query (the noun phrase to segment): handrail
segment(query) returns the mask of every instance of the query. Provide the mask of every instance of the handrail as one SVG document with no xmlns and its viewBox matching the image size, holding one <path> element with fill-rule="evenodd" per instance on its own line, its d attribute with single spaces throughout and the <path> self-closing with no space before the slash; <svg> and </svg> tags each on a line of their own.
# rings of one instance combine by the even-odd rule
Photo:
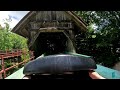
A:
<svg viewBox="0 0 120 90">
<path fill-rule="evenodd" d="M 6 78 L 6 72 L 10 70 L 10 69 L 14 69 L 13 68 L 22 64 L 25 64 L 27 61 L 35 59 L 34 58 L 33 51 L 29 51 L 30 57 L 29 59 L 25 60 L 14 65 L 7 68 L 5 68 L 4 61 L 6 58 L 10 58 L 19 57 L 20 56 L 21 58 L 22 54 L 26 55 L 27 53 L 28 52 L 25 53 L 24 51 L 20 50 L 15 50 L 17 51 L 13 50 L 12 52 L 7 52 L 7 51 L 6 49 L 6 53 L 0 53 L 0 58 L 1 62 L 2 70 L 0 71 L 1 79 L 4 78 Z M 3 77 L 1 76 L 4 75 Z"/>
</svg>

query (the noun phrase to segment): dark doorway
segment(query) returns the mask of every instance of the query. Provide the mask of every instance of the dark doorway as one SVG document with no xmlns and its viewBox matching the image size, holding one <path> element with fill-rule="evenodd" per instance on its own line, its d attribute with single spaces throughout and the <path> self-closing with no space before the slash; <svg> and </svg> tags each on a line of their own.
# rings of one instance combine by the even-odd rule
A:
<svg viewBox="0 0 120 90">
<path fill-rule="evenodd" d="M 40 33 L 40 34 L 36 40 L 33 46 L 33 48 L 35 52 L 34 51 L 35 58 L 36 58 L 42 54 L 50 55 L 55 54 L 64 53 L 66 50 L 66 45 L 67 37 L 65 36 L 63 32 L 51 32 L 47 33 L 44 32 Z"/>
</svg>

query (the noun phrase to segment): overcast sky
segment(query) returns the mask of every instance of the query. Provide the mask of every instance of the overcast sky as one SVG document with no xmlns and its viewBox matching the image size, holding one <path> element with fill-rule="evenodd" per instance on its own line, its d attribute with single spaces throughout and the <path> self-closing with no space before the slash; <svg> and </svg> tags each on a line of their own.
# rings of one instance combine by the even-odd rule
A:
<svg viewBox="0 0 120 90">
<path fill-rule="evenodd" d="M 7 19 L 10 17 L 11 17 L 12 21 L 10 23 L 10 28 L 13 28 L 25 15 L 30 11 L 0 11 L 0 23 L 3 27 L 4 25 L 4 19 L 8 18 Z"/>
</svg>

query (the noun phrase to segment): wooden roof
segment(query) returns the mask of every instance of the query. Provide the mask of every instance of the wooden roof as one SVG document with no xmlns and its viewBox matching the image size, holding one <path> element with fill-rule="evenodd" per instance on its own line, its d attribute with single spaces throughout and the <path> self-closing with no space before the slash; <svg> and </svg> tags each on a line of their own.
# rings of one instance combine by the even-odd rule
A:
<svg viewBox="0 0 120 90">
<path fill-rule="evenodd" d="M 26 38 L 28 38 L 27 34 L 30 34 L 28 32 L 28 30 L 24 30 L 25 28 L 27 24 L 28 22 L 29 24 L 30 19 L 36 15 L 37 12 L 38 14 L 38 11 L 30 11 L 28 14 L 23 17 L 17 25 L 13 28 L 12 32 L 13 32 L 22 36 Z M 77 16 L 74 12 L 70 11 L 61 11 L 63 12 L 70 17 L 72 21 L 74 21 L 79 28 L 82 28 L 79 30 L 86 31 L 87 29 L 87 24 L 80 18 L 82 17 Z M 22 32 L 24 31 L 24 33 Z M 26 34 L 24 34 L 25 32 Z"/>
</svg>

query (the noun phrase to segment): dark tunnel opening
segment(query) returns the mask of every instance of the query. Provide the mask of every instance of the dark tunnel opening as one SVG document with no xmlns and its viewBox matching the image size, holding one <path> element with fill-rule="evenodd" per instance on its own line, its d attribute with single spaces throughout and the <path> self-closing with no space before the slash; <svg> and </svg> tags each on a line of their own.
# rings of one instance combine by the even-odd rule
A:
<svg viewBox="0 0 120 90">
<path fill-rule="evenodd" d="M 63 32 L 51 32 L 47 33 L 43 32 L 41 33 L 40 33 L 38 37 L 32 47 L 34 51 L 35 58 L 36 58 L 43 54 L 48 55 L 58 54 L 63 53 L 68 50 L 66 50 L 67 45 L 66 44 L 67 38 L 64 34 Z"/>
</svg>

